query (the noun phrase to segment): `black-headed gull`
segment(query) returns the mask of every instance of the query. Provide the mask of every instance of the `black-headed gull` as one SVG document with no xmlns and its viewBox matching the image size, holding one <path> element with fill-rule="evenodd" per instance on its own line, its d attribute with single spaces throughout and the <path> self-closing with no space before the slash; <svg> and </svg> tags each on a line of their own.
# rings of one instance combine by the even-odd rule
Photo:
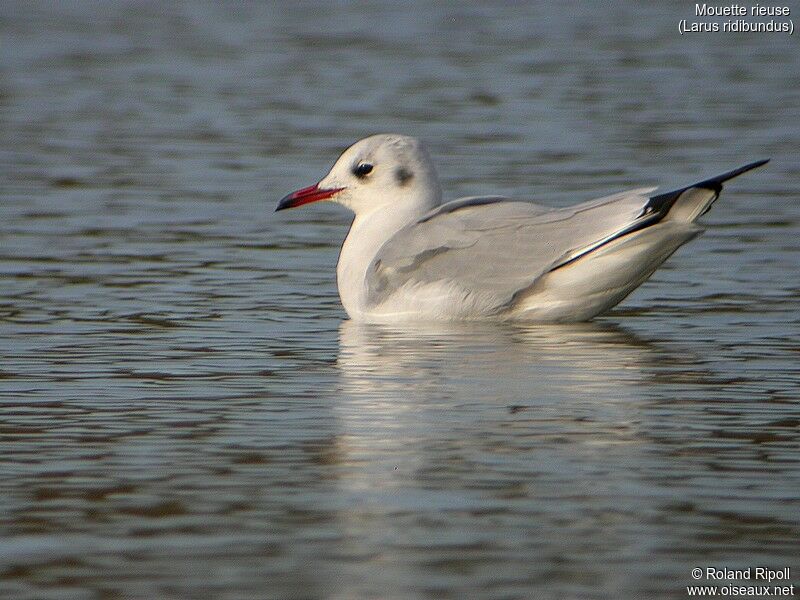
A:
<svg viewBox="0 0 800 600">
<path fill-rule="evenodd" d="M 442 204 L 442 191 L 431 159 L 419 140 L 394 133 L 367 137 L 348 148 L 318 184 L 295 191 L 279 201 L 276 211 L 322 200 L 334 201 L 352 210 L 356 215 L 342 247 L 337 268 L 338 289 L 343 306 L 352 320 L 379 322 L 410 320 L 470 320 L 584 321 L 609 310 L 644 282 L 673 252 L 704 230 L 696 222 L 719 196 L 723 182 L 768 162 L 762 160 L 672 192 L 653 195 L 655 188 L 640 188 L 560 209 L 498 197 L 468 197 Z"/>
</svg>

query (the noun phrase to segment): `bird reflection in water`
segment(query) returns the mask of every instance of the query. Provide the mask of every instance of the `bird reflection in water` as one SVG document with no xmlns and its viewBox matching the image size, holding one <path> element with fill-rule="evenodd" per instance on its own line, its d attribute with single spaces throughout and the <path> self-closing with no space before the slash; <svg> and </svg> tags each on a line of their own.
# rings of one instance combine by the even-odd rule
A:
<svg viewBox="0 0 800 600">
<path fill-rule="evenodd" d="M 469 454 L 544 451 L 553 444 L 572 443 L 571 456 L 594 452 L 597 447 L 639 442 L 643 387 L 652 376 L 652 368 L 667 355 L 662 350 L 613 324 L 599 323 L 540 326 L 444 323 L 394 327 L 345 321 L 341 325 L 338 361 L 340 396 L 335 410 L 348 439 L 347 450 L 369 460 L 401 461 L 408 477 L 419 477 L 421 473 L 448 470 Z M 364 480 L 367 488 L 376 482 Z"/>
<path fill-rule="evenodd" d="M 636 394 L 637 385 L 647 379 L 649 370 L 665 352 L 618 325 L 598 322 L 557 325 L 446 323 L 405 324 L 401 327 L 362 324 L 345 320 L 340 327 L 340 346 L 338 360 L 342 389 L 352 395 L 396 401 L 401 404 L 422 405 L 428 400 L 450 396 L 457 402 L 476 400 L 500 405 L 508 401 L 519 401 L 529 408 L 556 400 L 564 401 L 571 397 L 582 398 L 588 393 L 606 395 L 617 401 Z"/>
</svg>

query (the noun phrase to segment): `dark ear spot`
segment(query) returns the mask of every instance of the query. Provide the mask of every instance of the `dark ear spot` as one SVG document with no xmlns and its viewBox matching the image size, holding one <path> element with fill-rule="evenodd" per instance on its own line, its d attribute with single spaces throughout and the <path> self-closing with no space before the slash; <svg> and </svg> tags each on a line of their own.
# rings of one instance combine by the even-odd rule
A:
<svg viewBox="0 0 800 600">
<path fill-rule="evenodd" d="M 395 172 L 395 177 L 399 185 L 403 186 L 409 182 L 413 177 L 413 173 L 409 170 L 404 167 L 399 167 Z"/>
</svg>

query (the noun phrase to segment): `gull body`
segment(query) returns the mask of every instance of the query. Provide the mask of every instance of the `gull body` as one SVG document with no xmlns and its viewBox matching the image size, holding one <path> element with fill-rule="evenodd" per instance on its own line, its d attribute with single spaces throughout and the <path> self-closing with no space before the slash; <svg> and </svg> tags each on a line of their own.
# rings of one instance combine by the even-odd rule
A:
<svg viewBox="0 0 800 600">
<path fill-rule="evenodd" d="M 413 320 L 465 320 L 586 321 L 612 308 L 640 285 L 677 249 L 704 231 L 695 221 L 710 208 L 721 192 L 723 182 L 767 162 L 759 161 L 681 189 L 654 195 L 655 188 L 640 188 L 563 208 L 555 208 L 499 197 L 467 197 L 442 204 L 442 192 L 433 163 L 419 140 L 398 134 L 380 134 L 363 139 L 346 150 L 320 182 L 283 197 L 276 211 L 322 200 L 334 201 L 350 209 L 355 216 L 340 253 L 336 280 L 343 306 L 352 320 L 372 322 L 393 322 Z"/>
</svg>

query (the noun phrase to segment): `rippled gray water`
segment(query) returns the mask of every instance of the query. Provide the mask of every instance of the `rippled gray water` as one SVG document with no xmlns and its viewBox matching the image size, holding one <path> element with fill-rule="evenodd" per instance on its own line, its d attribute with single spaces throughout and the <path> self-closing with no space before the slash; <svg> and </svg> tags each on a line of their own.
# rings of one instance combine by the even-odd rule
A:
<svg viewBox="0 0 800 600">
<path fill-rule="evenodd" d="M 794 567 L 793 582 L 800 585 L 800 442 L 798 122 L 800 66 L 796 37 L 780 34 L 679 36 L 676 23 L 692 8 L 686 3 L 562 3 L 463 7 L 461 2 L 284 4 L 30 3 L 0 3 L 0 596 L 12 598 L 685 598 L 691 567 Z M 734 182 L 707 218 L 709 233 L 685 248 L 618 309 L 594 323 L 560 327 L 460 325 L 400 329 L 364 327 L 345 320 L 335 288 L 334 267 L 349 216 L 329 205 L 273 215 L 274 203 L 286 192 L 317 181 L 344 146 L 367 134 L 393 130 L 427 139 L 449 197 L 497 192 L 561 205 L 640 185 L 676 186 L 767 156 L 771 165 Z"/>
</svg>

